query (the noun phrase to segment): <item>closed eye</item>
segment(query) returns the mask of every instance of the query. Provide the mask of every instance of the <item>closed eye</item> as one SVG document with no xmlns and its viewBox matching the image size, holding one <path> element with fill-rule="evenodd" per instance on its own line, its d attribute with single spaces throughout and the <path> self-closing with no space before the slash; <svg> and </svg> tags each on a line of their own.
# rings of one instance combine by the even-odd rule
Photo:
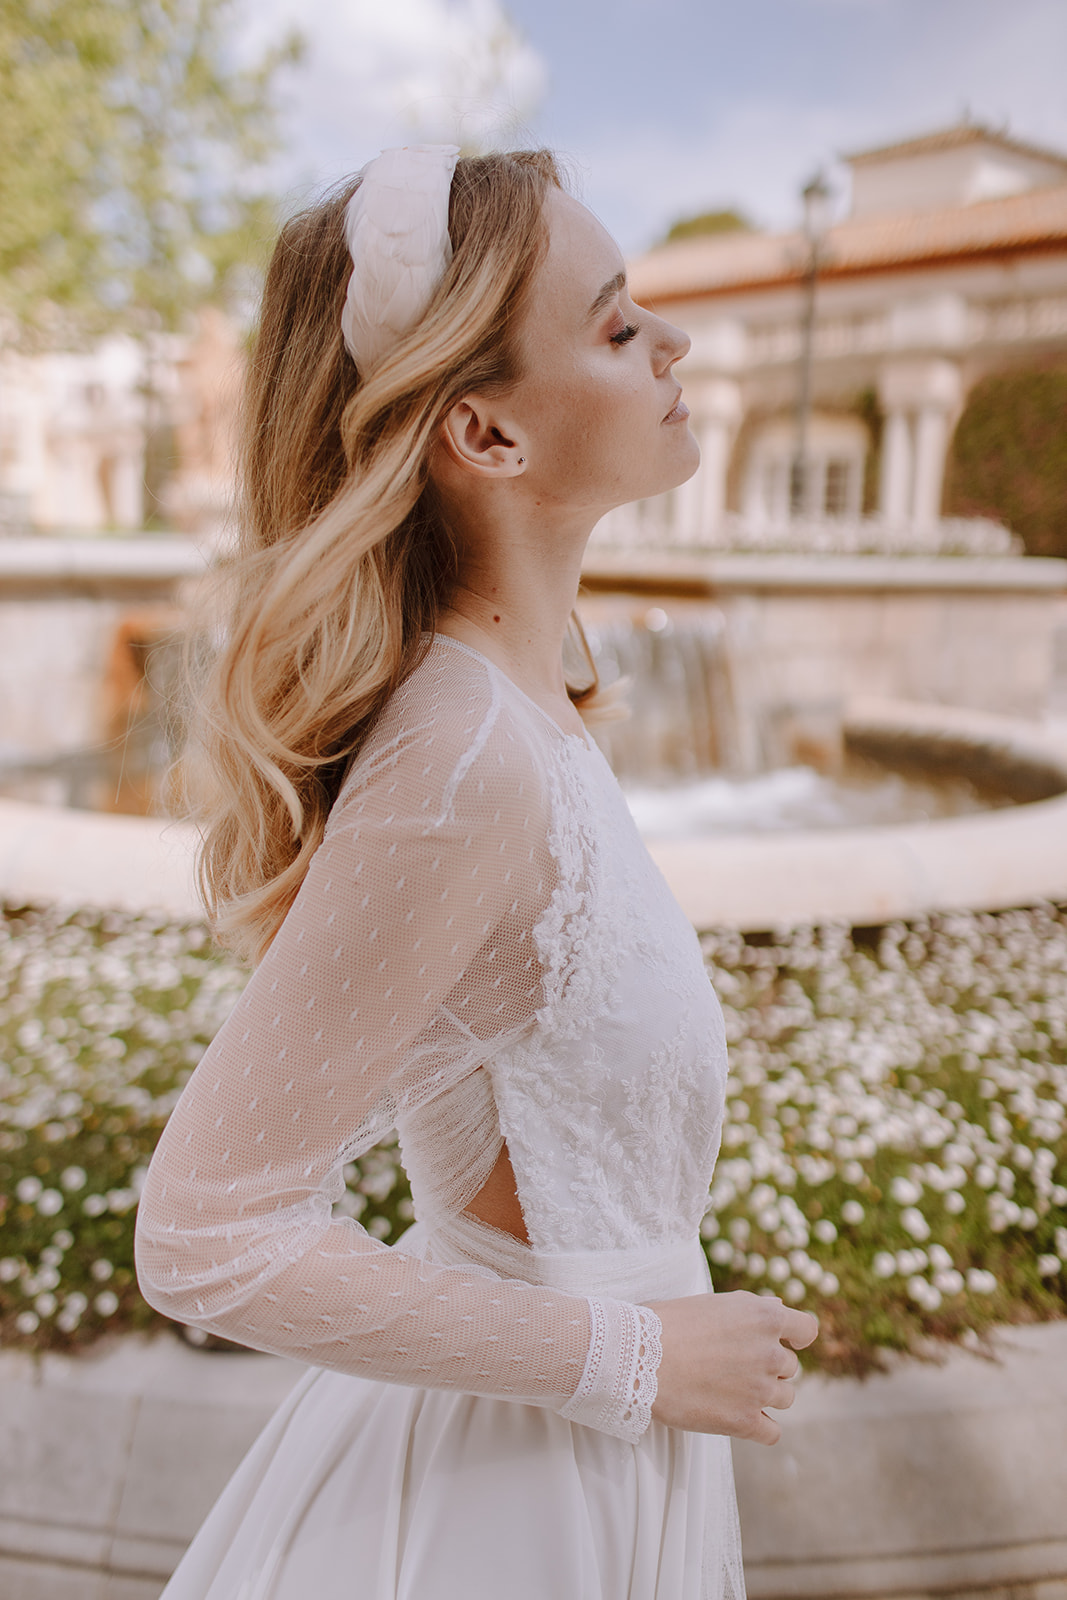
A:
<svg viewBox="0 0 1067 1600">
<path fill-rule="evenodd" d="M 610 336 L 610 342 L 620 346 L 630 341 L 637 335 L 640 330 L 640 324 L 628 324 L 617 333 Z"/>
</svg>

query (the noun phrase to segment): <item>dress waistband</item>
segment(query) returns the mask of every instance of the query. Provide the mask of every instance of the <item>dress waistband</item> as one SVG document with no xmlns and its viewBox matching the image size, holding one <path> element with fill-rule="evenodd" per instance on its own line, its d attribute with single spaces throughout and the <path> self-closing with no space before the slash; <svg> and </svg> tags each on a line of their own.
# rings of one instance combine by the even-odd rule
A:
<svg viewBox="0 0 1067 1600">
<path fill-rule="evenodd" d="M 521 1280 L 584 1296 L 602 1296 L 639 1303 L 708 1292 L 712 1284 L 700 1238 L 657 1242 L 624 1249 L 565 1252 L 537 1251 L 512 1236 L 463 1213 L 425 1223 L 415 1223 L 400 1239 L 396 1248 L 438 1265 L 462 1265 L 483 1270 L 499 1277 Z"/>
</svg>

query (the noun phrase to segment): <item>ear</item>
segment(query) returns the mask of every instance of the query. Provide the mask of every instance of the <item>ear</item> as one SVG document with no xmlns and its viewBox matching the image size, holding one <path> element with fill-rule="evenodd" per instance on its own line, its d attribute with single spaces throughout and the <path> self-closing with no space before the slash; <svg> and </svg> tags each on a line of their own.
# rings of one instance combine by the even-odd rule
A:
<svg viewBox="0 0 1067 1600">
<path fill-rule="evenodd" d="M 491 402 L 477 395 L 468 395 L 454 404 L 442 421 L 438 434 L 440 446 L 455 465 L 480 477 L 509 478 L 521 475 L 524 464 L 524 453 L 507 420 Z"/>
</svg>

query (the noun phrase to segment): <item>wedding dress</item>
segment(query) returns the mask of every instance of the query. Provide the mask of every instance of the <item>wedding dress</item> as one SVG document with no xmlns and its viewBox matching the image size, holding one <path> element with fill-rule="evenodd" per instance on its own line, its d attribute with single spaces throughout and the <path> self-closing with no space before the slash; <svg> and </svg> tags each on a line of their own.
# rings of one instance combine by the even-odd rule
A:
<svg viewBox="0 0 1067 1600">
<path fill-rule="evenodd" d="M 348 773 L 291 914 L 178 1101 L 152 1162 L 138 1210 L 137 1261 L 143 1293 L 162 1312 L 245 1345 L 306 1361 L 310 1368 L 243 1461 L 164 1591 L 169 1600 L 744 1600 L 728 1438 L 677 1431 L 651 1419 L 660 1323 L 642 1303 L 711 1289 L 698 1232 L 720 1136 L 726 1071 L 723 1023 L 693 932 L 645 850 L 607 763 L 589 737 L 566 732 L 486 657 L 440 635 L 386 708 Z M 344 1191 L 343 1167 L 396 1127 L 418 1221 L 391 1249 L 333 1208 Z M 529 1243 L 478 1220 L 467 1211 L 507 1145 Z"/>
</svg>

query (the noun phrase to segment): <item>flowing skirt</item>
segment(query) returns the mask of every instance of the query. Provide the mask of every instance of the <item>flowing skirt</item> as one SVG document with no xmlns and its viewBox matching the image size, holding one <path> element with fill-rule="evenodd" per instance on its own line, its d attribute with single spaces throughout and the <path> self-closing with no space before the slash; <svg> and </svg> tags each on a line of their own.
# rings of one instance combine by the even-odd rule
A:
<svg viewBox="0 0 1067 1600">
<path fill-rule="evenodd" d="M 625 1443 L 539 1407 L 447 1391 L 409 1388 L 311 1368 L 271 1419 L 227 1486 L 165 1589 L 163 1600 L 504 1600 L 744 1600 L 729 1440 L 652 1425 L 636 1444 Z"/>
</svg>

